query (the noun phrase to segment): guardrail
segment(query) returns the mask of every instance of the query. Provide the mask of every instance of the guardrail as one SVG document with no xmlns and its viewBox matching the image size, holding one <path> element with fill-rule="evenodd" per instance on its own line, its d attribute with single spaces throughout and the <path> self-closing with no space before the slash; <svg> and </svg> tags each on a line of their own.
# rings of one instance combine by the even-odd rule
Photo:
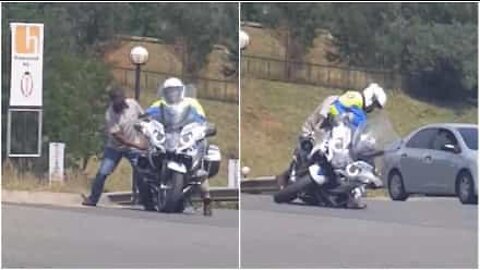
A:
<svg viewBox="0 0 480 270">
<path fill-rule="evenodd" d="M 274 192 L 278 190 L 278 187 L 276 181 L 275 176 L 264 176 L 266 177 L 248 178 L 241 181 L 241 187 L 240 189 L 242 193 L 258 194 L 261 193 L 269 193 Z"/>
<path fill-rule="evenodd" d="M 240 191 L 244 193 L 256 194 L 265 193 L 271 193 L 277 191 L 278 187 L 276 181 L 275 176 L 264 176 L 266 177 L 249 178 L 245 179 L 240 182 Z M 219 187 L 211 187 L 210 190 L 211 196 L 214 201 L 225 202 L 238 202 L 239 195 L 239 191 L 237 188 Z M 117 204 L 130 204 L 132 201 L 132 192 L 112 192 L 105 194 L 110 201 Z M 198 194 L 196 192 L 191 199 L 195 202 L 197 202 L 201 200 Z"/>
<path fill-rule="evenodd" d="M 238 189 L 234 188 L 220 187 L 211 187 L 210 192 L 211 196 L 214 201 L 228 202 L 231 201 L 233 202 L 238 201 Z M 117 204 L 131 204 L 132 200 L 132 192 L 112 192 L 105 194 L 110 201 Z M 198 194 L 194 194 L 192 198 L 193 202 L 200 201 Z"/>
</svg>

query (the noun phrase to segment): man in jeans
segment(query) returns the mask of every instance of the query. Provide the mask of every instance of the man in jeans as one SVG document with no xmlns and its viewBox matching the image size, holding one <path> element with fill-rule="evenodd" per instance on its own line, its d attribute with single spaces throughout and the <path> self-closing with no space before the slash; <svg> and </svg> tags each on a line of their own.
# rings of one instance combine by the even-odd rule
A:
<svg viewBox="0 0 480 270">
<path fill-rule="evenodd" d="M 103 159 L 92 186 L 90 196 L 84 198 L 83 205 L 88 206 L 95 206 L 99 200 L 103 189 L 106 178 L 112 173 L 120 161 L 122 157 L 128 158 L 134 172 L 134 178 L 137 179 L 137 172 L 134 166 L 141 150 L 146 150 L 146 144 L 142 136 L 134 129 L 134 125 L 139 115 L 143 114 L 143 110 L 139 104 L 134 99 L 126 98 L 122 88 L 117 88 L 109 93 L 110 100 L 110 104 L 105 116 L 106 124 L 106 130 L 108 134 L 108 139 L 107 144 L 104 149 Z"/>
</svg>

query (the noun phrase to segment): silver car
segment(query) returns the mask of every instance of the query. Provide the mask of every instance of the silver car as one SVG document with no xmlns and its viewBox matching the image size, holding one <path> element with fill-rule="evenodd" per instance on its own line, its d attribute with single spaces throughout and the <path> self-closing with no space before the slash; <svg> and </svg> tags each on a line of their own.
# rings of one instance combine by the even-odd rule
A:
<svg viewBox="0 0 480 270">
<path fill-rule="evenodd" d="M 395 145 L 394 151 L 387 151 L 384 157 L 382 172 L 384 184 L 388 189 L 391 199 L 402 201 L 406 200 L 410 194 L 447 195 L 456 195 L 463 204 L 477 203 L 477 188 L 478 184 L 477 173 L 478 126 L 470 124 L 432 124 L 420 128 L 414 131 Z"/>
</svg>

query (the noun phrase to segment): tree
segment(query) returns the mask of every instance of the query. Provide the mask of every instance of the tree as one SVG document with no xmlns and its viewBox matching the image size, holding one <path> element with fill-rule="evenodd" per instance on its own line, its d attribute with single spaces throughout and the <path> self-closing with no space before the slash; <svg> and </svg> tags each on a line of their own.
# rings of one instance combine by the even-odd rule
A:
<svg viewBox="0 0 480 270">
<path fill-rule="evenodd" d="M 47 141 L 64 141 L 67 145 L 67 166 L 74 166 L 81 160 L 86 167 L 85 160 L 92 154 L 99 151 L 101 142 L 99 130 L 105 108 L 105 90 L 110 81 L 109 69 L 96 58 L 95 48 L 98 43 L 81 35 L 72 35 L 71 33 L 77 31 L 86 33 L 91 25 L 80 20 L 73 20 L 71 16 L 73 6 L 56 4 L 43 4 L 39 3 L 31 4 L 16 3 L 2 5 L 2 28 L 3 32 L 2 69 L 3 82 L 2 87 L 2 118 L 5 119 L 7 106 L 9 98 L 10 58 L 10 39 L 9 22 L 41 22 L 45 24 L 44 73 L 44 134 Z M 6 122 L 4 120 L 2 130 L 6 130 Z M 46 169 L 45 158 L 42 163 L 43 169 Z M 100 26 L 99 34 L 103 31 Z"/>
<path fill-rule="evenodd" d="M 287 28 L 292 35 L 286 40 L 288 59 L 295 59 L 311 46 L 316 29 L 328 29 L 335 38 L 342 60 L 354 66 L 389 69 L 406 74 L 416 73 L 415 77 L 420 78 L 421 87 L 414 87 L 413 91 L 435 97 L 453 96 L 462 98 L 464 94 L 476 95 L 477 77 L 477 3 L 329 3 L 309 4 L 285 3 L 265 4 L 250 3 L 241 5 L 242 19 L 258 21 L 275 28 Z"/>
<path fill-rule="evenodd" d="M 205 3 L 171 4 L 163 3 L 161 4 L 148 4 L 151 11 L 147 15 L 147 19 L 143 21 L 140 28 L 145 29 L 144 34 L 148 36 L 152 36 L 161 38 L 170 42 L 181 42 L 184 46 L 186 70 L 187 75 L 194 76 L 201 68 L 205 64 L 206 58 L 213 48 L 214 44 L 219 43 L 223 44 L 232 49 L 238 48 L 238 12 L 236 4 L 228 3 Z M 131 4 L 137 12 L 143 11 L 137 4 Z"/>
<path fill-rule="evenodd" d="M 311 47 L 317 31 L 319 21 L 328 17 L 331 3 L 288 3 L 274 4 L 266 3 L 264 4 L 248 3 L 241 6 L 242 18 L 246 20 L 258 21 L 270 27 L 277 28 L 284 36 L 286 51 L 285 60 L 288 61 L 286 65 L 287 77 L 290 77 L 293 71 L 298 68 L 291 62 L 302 61 L 304 54 Z"/>
</svg>

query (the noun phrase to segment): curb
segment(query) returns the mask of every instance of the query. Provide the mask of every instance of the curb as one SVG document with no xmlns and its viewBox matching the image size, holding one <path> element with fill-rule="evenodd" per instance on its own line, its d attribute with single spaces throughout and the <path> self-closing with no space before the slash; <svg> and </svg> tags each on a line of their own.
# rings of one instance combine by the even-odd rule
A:
<svg viewBox="0 0 480 270">
<path fill-rule="evenodd" d="M 81 205 L 83 200 L 80 194 L 70 193 L 48 192 L 30 191 L 8 190 L 2 190 L 2 197 L 1 199 L 2 203 L 30 204 L 39 205 L 52 205 L 56 206 L 77 207 L 86 207 Z M 103 194 L 98 204 L 100 206 L 106 206 L 111 207 L 115 205 L 110 201 L 108 194 Z"/>
</svg>

